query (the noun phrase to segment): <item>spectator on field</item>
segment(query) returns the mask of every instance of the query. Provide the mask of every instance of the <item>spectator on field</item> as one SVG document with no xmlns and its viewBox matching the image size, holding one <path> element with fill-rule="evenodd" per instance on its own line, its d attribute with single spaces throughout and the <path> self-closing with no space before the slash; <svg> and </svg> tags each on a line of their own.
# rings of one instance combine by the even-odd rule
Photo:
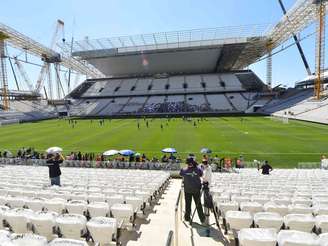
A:
<svg viewBox="0 0 328 246">
<path fill-rule="evenodd" d="M 237 157 L 236 164 L 236 168 L 244 168 L 244 159 L 242 155 L 240 155 L 238 159 Z"/>
<path fill-rule="evenodd" d="M 176 158 L 173 154 L 174 153 L 171 153 L 169 159 L 169 161 L 174 162 L 175 162 Z"/>
<path fill-rule="evenodd" d="M 185 212 L 184 219 L 187 221 L 191 221 L 191 205 L 192 199 L 194 200 L 198 214 L 202 224 L 203 223 L 205 222 L 205 217 L 202 206 L 201 201 L 200 193 L 201 189 L 201 178 L 203 175 L 203 171 L 197 166 L 197 162 L 192 159 L 193 158 L 188 158 L 186 161 L 187 167 L 184 168 L 180 170 L 180 176 L 182 176 L 183 177 L 185 198 Z"/>
<path fill-rule="evenodd" d="M 54 185 L 61 186 L 60 179 L 61 172 L 60 168 L 60 164 L 63 163 L 64 158 L 63 157 L 60 153 L 56 153 L 54 154 L 50 154 L 47 156 L 47 160 L 46 163 L 48 164 L 49 172 L 49 176 L 51 183 L 51 185 Z"/>
<path fill-rule="evenodd" d="M 324 169 L 328 169 L 328 160 L 326 156 L 324 155 L 322 155 L 321 158 L 321 168 Z"/>
<path fill-rule="evenodd" d="M 142 162 L 146 162 L 147 159 L 145 154 L 143 152 L 141 159 Z"/>
<path fill-rule="evenodd" d="M 267 160 L 266 160 L 263 165 L 262 165 L 260 169 L 262 170 L 262 174 L 265 175 L 269 175 L 270 173 L 273 169 L 269 164 Z"/>
</svg>

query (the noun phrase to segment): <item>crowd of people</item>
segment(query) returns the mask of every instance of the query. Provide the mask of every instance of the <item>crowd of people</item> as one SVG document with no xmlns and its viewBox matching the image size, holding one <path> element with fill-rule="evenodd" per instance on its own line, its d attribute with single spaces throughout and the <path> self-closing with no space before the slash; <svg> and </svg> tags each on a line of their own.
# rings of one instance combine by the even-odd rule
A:
<svg viewBox="0 0 328 246">
<path fill-rule="evenodd" d="M 196 105 L 184 102 L 185 101 L 182 101 L 178 102 L 170 102 L 156 103 L 146 104 L 140 111 L 140 112 L 147 113 L 177 113 L 190 112 L 188 113 L 195 112 L 206 112 L 213 111 L 210 106 L 210 105 L 205 103 L 200 105 Z"/>
</svg>

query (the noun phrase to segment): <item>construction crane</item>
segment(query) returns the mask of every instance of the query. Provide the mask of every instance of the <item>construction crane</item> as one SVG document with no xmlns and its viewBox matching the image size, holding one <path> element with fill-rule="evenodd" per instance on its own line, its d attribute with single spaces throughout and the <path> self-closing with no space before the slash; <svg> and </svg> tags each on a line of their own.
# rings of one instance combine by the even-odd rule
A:
<svg viewBox="0 0 328 246">
<path fill-rule="evenodd" d="M 2 92 L 3 110 L 7 111 L 8 109 L 9 111 L 9 105 L 8 86 L 7 70 L 6 65 L 6 40 L 8 37 L 4 32 L 3 34 L 0 30 L 0 80 L 2 88 Z"/>
<path fill-rule="evenodd" d="M 69 52 L 58 52 L 45 46 L 21 33 L 10 27 L 4 24 L 0 23 L 0 55 L 1 61 L 0 80 L 2 91 L 0 95 L 3 100 L 4 108 L 9 108 L 8 83 L 7 84 L 6 55 L 6 51 L 5 46 L 6 44 L 14 48 L 17 48 L 24 51 L 26 55 L 27 53 L 33 56 L 40 57 L 44 63 L 50 64 L 53 63 L 58 63 L 66 68 L 86 76 L 89 78 L 102 78 L 106 76 L 97 69 L 88 63 L 77 59 L 73 58 Z M 41 92 L 43 82 L 46 76 L 45 75 L 46 71 L 50 71 L 50 69 L 44 66 L 43 66 L 40 73 L 42 76 L 39 76 L 38 81 L 36 88 L 34 88 L 33 92 Z M 55 37 L 57 36 L 63 23 L 62 21 L 58 21 L 57 27 L 54 36 Z M 51 46 L 55 46 L 56 39 L 52 38 Z"/>
<path fill-rule="evenodd" d="M 29 91 L 33 92 L 33 86 L 28 76 L 19 60 L 18 61 L 17 57 L 14 57 L 14 63 L 16 66 L 20 74 L 20 75 L 23 79 Z"/>
<path fill-rule="evenodd" d="M 326 4 L 327 0 L 314 0 L 313 3 L 317 5 L 317 23 L 316 30 L 317 28 L 316 45 L 316 55 L 315 57 L 316 61 L 315 63 L 316 75 L 314 87 L 314 94 L 316 99 L 319 100 L 321 99 L 323 88 L 324 63 L 325 59 L 325 24 L 326 8 Z"/>
<path fill-rule="evenodd" d="M 61 62 L 61 59 L 59 54 L 57 54 L 54 56 L 49 57 L 44 55 L 42 58 L 43 62 L 44 60 L 37 82 L 36 80 L 35 92 L 38 93 L 40 92 L 44 82 L 46 73 L 51 71 L 50 69 L 51 63 L 57 63 Z M 59 31 L 64 29 L 64 22 L 60 20 L 57 20 L 57 23 L 55 32 L 53 35 L 50 46 L 50 49 L 53 49 L 55 45 L 58 38 L 58 35 Z"/>
<path fill-rule="evenodd" d="M 299 52 L 304 65 L 308 75 L 311 76 L 312 74 L 311 70 L 309 66 L 304 53 L 301 45 L 299 39 L 296 34 L 293 33 L 292 35 L 296 45 Z M 287 12 L 285 7 L 282 1 L 283 0 L 278 0 L 280 6 L 282 10 L 284 15 L 286 15 Z M 287 18 L 288 20 L 288 17 Z"/>
</svg>

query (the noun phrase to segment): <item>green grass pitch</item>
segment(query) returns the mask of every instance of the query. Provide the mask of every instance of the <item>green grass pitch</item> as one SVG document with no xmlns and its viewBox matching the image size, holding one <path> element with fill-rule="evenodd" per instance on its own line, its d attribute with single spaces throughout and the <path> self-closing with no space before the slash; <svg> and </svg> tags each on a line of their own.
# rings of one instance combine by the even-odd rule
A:
<svg viewBox="0 0 328 246">
<path fill-rule="evenodd" d="M 200 148 L 207 147 L 220 157 L 236 157 L 242 153 L 246 161 L 259 160 L 269 160 L 274 167 L 296 167 L 298 162 L 319 162 L 321 154 L 328 154 L 328 126 L 298 121 L 289 121 L 288 125 L 265 117 L 221 117 L 219 118 L 208 118 L 202 121 L 195 118 L 190 122 L 179 119 L 147 119 L 150 128 L 146 127 L 145 119 L 139 119 L 140 127 L 138 131 L 136 119 L 105 120 L 104 126 L 100 126 L 99 120 L 78 120 L 74 129 L 69 125 L 67 120 L 51 120 L 34 123 L 19 124 L 0 127 L 0 150 L 9 149 L 15 153 L 20 147 L 33 147 L 38 150 L 42 151 L 51 146 L 61 146 L 65 152 L 76 151 L 100 153 L 109 149 L 131 149 L 150 156 L 162 157 L 160 150 L 166 147 L 172 147 L 176 148 L 181 158 L 185 158 L 187 154 L 191 152 L 195 153 L 200 157 Z M 196 120 L 196 126 L 193 125 Z M 163 130 L 160 129 L 163 124 Z"/>
</svg>

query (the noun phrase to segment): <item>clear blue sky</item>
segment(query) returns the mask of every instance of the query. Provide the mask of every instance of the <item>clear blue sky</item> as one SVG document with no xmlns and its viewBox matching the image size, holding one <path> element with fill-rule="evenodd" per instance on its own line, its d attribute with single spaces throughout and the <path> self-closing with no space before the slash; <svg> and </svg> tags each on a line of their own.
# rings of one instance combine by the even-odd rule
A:
<svg viewBox="0 0 328 246">
<path fill-rule="evenodd" d="M 160 0 L 52 0 L 1 0 L 1 9 L 0 22 L 10 26 L 46 45 L 50 43 L 57 19 L 62 19 L 65 23 L 65 35 L 68 40 L 74 32 L 74 39 L 82 39 L 87 36 L 93 38 L 110 37 L 124 35 L 189 29 L 253 24 L 276 23 L 283 16 L 277 0 Z M 306 76 L 305 70 L 295 46 L 273 57 L 273 80 L 275 84 L 280 83 L 293 86 L 295 81 L 302 79 Z M 303 42 L 304 51 L 313 71 L 314 65 L 315 37 L 312 37 Z M 250 67 L 265 81 L 265 62 L 260 62 Z M 27 71 L 33 81 L 37 76 L 38 69 L 28 66 Z M 295 0 L 283 0 L 288 9 L 294 4 Z M 301 34 L 304 35 L 312 31 L 314 27 L 310 27 Z"/>
</svg>

